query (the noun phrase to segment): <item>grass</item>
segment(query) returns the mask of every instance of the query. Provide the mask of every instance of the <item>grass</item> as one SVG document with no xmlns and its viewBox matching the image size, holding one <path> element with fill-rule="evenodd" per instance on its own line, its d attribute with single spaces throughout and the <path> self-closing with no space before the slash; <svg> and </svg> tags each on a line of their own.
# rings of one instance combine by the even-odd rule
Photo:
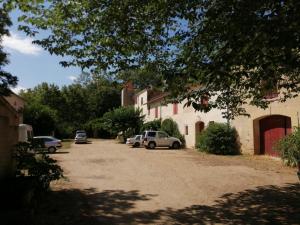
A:
<svg viewBox="0 0 300 225">
<path fill-rule="evenodd" d="M 60 149 L 69 149 L 72 143 L 73 143 L 73 139 L 66 139 L 62 140 L 62 148 Z"/>
</svg>

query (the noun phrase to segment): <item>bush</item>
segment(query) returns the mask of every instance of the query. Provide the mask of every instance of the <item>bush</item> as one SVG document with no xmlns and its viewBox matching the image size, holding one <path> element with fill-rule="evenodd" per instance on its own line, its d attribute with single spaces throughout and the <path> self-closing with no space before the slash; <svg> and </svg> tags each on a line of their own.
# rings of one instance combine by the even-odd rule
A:
<svg viewBox="0 0 300 225">
<path fill-rule="evenodd" d="M 236 129 L 231 127 L 227 124 L 219 123 L 213 123 L 208 126 L 199 136 L 197 141 L 197 145 L 196 147 L 201 151 L 213 154 L 222 155 L 232 155 L 239 154 L 240 152 L 240 145 L 238 141 L 238 135 Z"/>
<path fill-rule="evenodd" d="M 279 152 L 279 154 L 283 161 L 285 165 L 291 166 L 293 167 L 297 166 L 298 161 L 300 161 L 300 128 L 296 128 L 294 132 L 284 137 L 279 141 L 275 147 L 275 150 Z"/>
<path fill-rule="evenodd" d="M 161 128 L 161 119 L 157 119 L 157 120 L 150 121 L 143 124 L 141 129 L 141 133 L 142 132 L 146 130 L 160 130 Z"/>
<path fill-rule="evenodd" d="M 15 150 L 16 168 L 16 173 L 17 177 L 29 177 L 36 178 L 37 184 L 38 184 L 37 188 L 42 191 L 48 190 L 51 181 L 59 179 L 63 177 L 63 171 L 61 167 L 57 163 L 57 161 L 51 158 L 43 152 L 40 152 L 40 154 L 34 154 L 30 151 L 34 146 L 28 143 L 20 143 L 15 146 Z M 39 142 L 34 144 L 40 147 Z"/>
<path fill-rule="evenodd" d="M 175 137 L 179 139 L 183 144 L 184 146 L 185 144 L 185 139 L 183 135 L 180 132 L 178 128 L 178 126 L 176 122 L 170 118 L 162 121 L 161 126 L 161 130 L 165 132 L 169 135 L 173 137 Z"/>
</svg>

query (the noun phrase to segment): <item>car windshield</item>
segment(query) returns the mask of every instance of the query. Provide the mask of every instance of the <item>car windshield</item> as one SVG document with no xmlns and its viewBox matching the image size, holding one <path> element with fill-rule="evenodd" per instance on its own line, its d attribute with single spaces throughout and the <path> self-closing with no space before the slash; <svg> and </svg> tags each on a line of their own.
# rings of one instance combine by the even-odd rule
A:
<svg viewBox="0 0 300 225">
<path fill-rule="evenodd" d="M 86 137 L 86 134 L 82 133 L 80 133 L 75 136 L 77 137 Z"/>
<path fill-rule="evenodd" d="M 142 139 L 141 138 L 140 134 L 139 136 L 138 134 L 135 139 L 138 140 Z"/>
</svg>

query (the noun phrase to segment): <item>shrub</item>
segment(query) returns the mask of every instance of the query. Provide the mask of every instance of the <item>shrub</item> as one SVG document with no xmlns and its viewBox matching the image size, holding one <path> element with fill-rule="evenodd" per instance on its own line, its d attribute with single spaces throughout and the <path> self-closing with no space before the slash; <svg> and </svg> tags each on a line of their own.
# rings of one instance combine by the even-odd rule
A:
<svg viewBox="0 0 300 225">
<path fill-rule="evenodd" d="M 57 161 L 51 158 L 43 152 L 40 152 L 40 154 L 33 154 L 30 150 L 34 147 L 30 144 L 26 143 L 18 143 L 15 148 L 16 169 L 16 175 L 19 177 L 31 177 L 36 179 L 38 185 L 37 189 L 44 191 L 48 190 L 51 181 L 59 179 L 63 177 L 63 171 L 61 167 L 57 163 Z M 36 146 L 41 147 L 39 143 L 35 143 Z"/>
<path fill-rule="evenodd" d="M 238 135 L 236 129 L 231 127 L 227 124 L 219 123 L 213 123 L 208 126 L 199 136 L 197 141 L 197 145 L 196 147 L 201 151 L 214 154 L 221 155 L 232 155 L 239 154 L 240 152 L 240 145 L 238 141 Z"/>
<path fill-rule="evenodd" d="M 158 119 L 144 123 L 141 129 L 141 133 L 142 132 L 146 130 L 160 130 L 161 128 L 161 119 Z"/>
<path fill-rule="evenodd" d="M 279 141 L 275 147 L 275 150 L 279 152 L 279 154 L 283 161 L 285 165 L 292 166 L 292 167 L 297 166 L 298 161 L 300 161 L 300 128 L 296 128 L 294 132 L 284 137 L 280 140 Z"/>
<path fill-rule="evenodd" d="M 169 135 L 173 137 L 175 137 L 179 139 L 183 144 L 184 146 L 185 144 L 185 140 L 184 135 L 181 134 L 178 128 L 178 126 L 176 122 L 170 118 L 162 121 L 161 126 L 161 130 L 165 132 Z"/>
</svg>

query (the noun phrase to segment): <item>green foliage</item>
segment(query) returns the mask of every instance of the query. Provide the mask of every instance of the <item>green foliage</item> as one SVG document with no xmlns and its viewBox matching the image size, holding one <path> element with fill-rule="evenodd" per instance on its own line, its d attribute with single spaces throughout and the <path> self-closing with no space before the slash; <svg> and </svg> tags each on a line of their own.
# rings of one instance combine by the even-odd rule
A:
<svg viewBox="0 0 300 225">
<path fill-rule="evenodd" d="M 151 87 L 160 88 L 163 86 L 163 76 L 160 71 L 158 71 L 156 67 L 149 66 L 141 68 L 122 71 L 117 74 L 117 78 L 125 82 L 131 81 L 136 89 L 141 90 Z"/>
<path fill-rule="evenodd" d="M 24 117 L 24 122 L 33 126 L 35 135 L 51 135 L 55 129 L 55 123 L 57 119 L 57 116 L 56 111 L 53 110 L 49 107 L 48 106 L 37 103 L 30 103 L 32 104 L 26 106 L 23 113 Z"/>
<path fill-rule="evenodd" d="M 47 155 L 41 152 L 41 154 L 37 154 L 29 153 L 28 149 L 29 150 L 33 148 L 32 144 L 24 143 L 18 143 L 15 148 L 15 154 L 17 173 L 18 176 L 28 176 L 37 178 L 38 188 L 43 191 L 48 190 L 51 181 L 59 179 L 63 177 L 63 171 L 61 167 L 57 165 L 57 161 L 51 158 Z"/>
<path fill-rule="evenodd" d="M 179 139 L 183 144 L 184 146 L 185 144 L 185 140 L 184 136 L 180 133 L 178 126 L 178 125 L 175 121 L 170 118 L 162 121 L 161 126 L 161 130 L 165 132 L 169 135 L 173 137 L 175 137 Z"/>
<path fill-rule="evenodd" d="M 264 108 L 270 103 L 263 98 L 266 91 L 278 87 L 282 92 L 282 100 L 297 96 L 300 90 L 299 64 L 300 58 L 298 49 L 300 44 L 300 5 L 298 0 L 282 1 L 269 0 L 265 1 L 257 0 L 246 1 L 234 0 L 212 0 L 190 1 L 175 0 L 163 1 L 141 1 L 137 0 L 115 1 L 94 1 L 90 0 L 72 1 L 40 1 L 34 2 L 27 0 L 20 1 L 3 0 L 10 3 L 10 8 L 17 7 L 25 13 L 18 18 L 23 22 L 20 27 L 29 35 L 33 35 L 40 30 L 49 30 L 50 35 L 35 42 L 40 45 L 51 53 L 64 56 L 70 56 L 70 61 L 61 63 L 65 66 L 75 65 L 97 71 L 116 72 L 139 68 L 146 68 L 164 75 L 169 91 L 177 97 L 187 98 L 188 104 L 193 106 L 196 110 L 206 111 L 214 108 L 222 109 L 224 117 L 231 119 L 240 114 L 247 114 L 243 107 L 245 102 Z M 202 108 L 199 100 L 204 96 L 212 96 L 209 107 Z M 186 91 L 194 84 L 201 85 L 200 90 Z"/>
<path fill-rule="evenodd" d="M 198 138 L 197 143 L 197 148 L 201 151 L 213 154 L 222 155 L 232 155 L 239 154 L 240 152 L 240 145 L 238 139 L 238 134 L 235 128 L 230 127 L 228 124 L 222 123 L 215 123 L 211 124 L 203 131 L 202 132 Z"/>
<path fill-rule="evenodd" d="M 141 132 L 145 131 L 146 130 L 160 130 L 161 128 L 161 119 L 157 119 L 152 121 L 147 122 L 142 125 Z"/>
<path fill-rule="evenodd" d="M 276 149 L 279 153 L 285 165 L 291 166 L 293 167 L 297 166 L 297 163 L 300 162 L 300 129 L 298 128 L 296 128 L 294 132 L 284 137 L 279 141 L 275 147 L 275 151 Z"/>
<path fill-rule="evenodd" d="M 2 41 L 4 35 L 9 35 L 8 26 L 10 26 L 11 22 L 8 16 L 8 13 L 0 6 L 0 96 L 3 95 L 9 95 L 10 92 L 9 89 L 10 86 L 15 86 L 17 83 L 17 77 L 13 76 L 9 73 L 3 70 L 3 67 L 8 64 L 7 53 L 4 52 L 3 49 L 1 41 Z"/>
<path fill-rule="evenodd" d="M 102 122 L 102 127 L 113 135 L 115 136 L 119 134 L 118 133 L 122 132 L 122 137 L 123 135 L 124 140 L 126 140 L 126 138 L 138 133 L 139 133 L 140 129 L 143 124 L 144 115 L 143 117 L 141 114 L 141 110 L 139 109 L 135 109 L 134 107 L 130 106 L 128 107 L 120 107 L 108 112 L 103 115 Z"/>
<path fill-rule="evenodd" d="M 92 80 L 86 79 L 82 84 L 78 82 L 75 84 L 64 86 L 60 89 L 57 85 L 43 83 L 31 89 L 24 91 L 22 91 L 20 95 L 26 100 L 26 105 L 24 115 L 24 122 L 33 125 L 35 135 L 43 135 L 52 133 L 54 130 L 56 136 L 62 138 L 74 138 L 74 132 L 79 129 L 86 129 L 86 127 L 89 122 L 102 117 L 104 113 L 120 105 L 120 85 L 104 78 L 94 76 Z M 93 126 L 89 126 L 89 134 L 97 133 L 97 130 L 93 130 Z M 87 74 L 82 74 L 81 77 L 88 76 Z"/>
</svg>

